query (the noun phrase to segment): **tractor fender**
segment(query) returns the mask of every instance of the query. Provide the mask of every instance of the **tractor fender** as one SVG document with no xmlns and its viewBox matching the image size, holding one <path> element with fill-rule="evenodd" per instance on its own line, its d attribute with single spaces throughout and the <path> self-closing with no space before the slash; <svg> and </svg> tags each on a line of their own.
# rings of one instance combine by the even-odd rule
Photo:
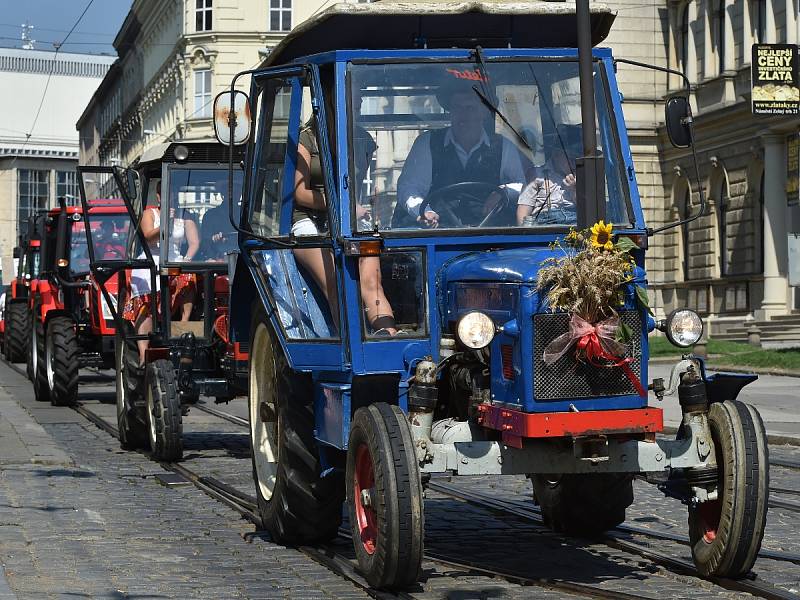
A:
<svg viewBox="0 0 800 600">
<path fill-rule="evenodd" d="M 742 389 L 747 385 L 758 379 L 758 374 L 742 373 L 734 373 L 724 372 L 711 374 L 705 377 L 706 393 L 709 402 L 721 402 L 727 400 L 735 400 Z"/>
<path fill-rule="evenodd" d="M 230 342 L 247 349 L 250 339 L 250 321 L 251 317 L 250 308 L 254 299 L 259 297 L 251 272 L 240 254 L 237 258 L 233 283 L 230 290 L 229 307 L 241 307 L 245 310 L 229 310 L 229 319 Z"/>
</svg>

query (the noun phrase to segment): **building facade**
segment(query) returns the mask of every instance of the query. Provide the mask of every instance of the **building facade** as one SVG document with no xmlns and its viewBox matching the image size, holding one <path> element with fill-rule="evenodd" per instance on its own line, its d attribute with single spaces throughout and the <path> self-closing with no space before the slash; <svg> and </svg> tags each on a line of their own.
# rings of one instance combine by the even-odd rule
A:
<svg viewBox="0 0 800 600">
<path fill-rule="evenodd" d="M 322 4 L 321 0 L 134 0 L 132 7 L 114 41 L 119 57 L 86 107 L 77 123 L 81 135 L 80 164 L 128 165 L 151 146 L 169 140 L 213 137 L 212 110 L 214 96 L 229 85 L 236 72 L 258 66 L 268 51 L 296 24 L 310 16 Z"/>
<path fill-rule="evenodd" d="M 75 169 L 78 163 L 79 140 L 74 123 L 114 60 L 113 57 L 81 54 L 59 53 L 29 49 L 0 48 L 0 113 L 3 117 L 0 127 L 0 256 L 2 260 L 4 282 L 13 277 L 12 256 L 18 237 L 20 223 L 37 210 L 56 206 L 58 199 L 63 198 L 69 203 L 78 202 L 78 187 Z"/>
<path fill-rule="evenodd" d="M 665 267 L 652 286 L 657 305 L 666 311 L 685 304 L 710 317 L 712 334 L 726 331 L 729 326 L 751 319 L 768 319 L 800 308 L 800 293 L 788 285 L 788 234 L 800 232 L 800 211 L 796 194 L 787 194 L 787 144 L 800 132 L 800 116 L 752 116 L 750 90 L 751 48 L 754 43 L 780 43 L 797 45 L 800 38 L 798 0 L 680 0 L 667 3 L 668 22 L 664 32 L 670 67 L 685 72 L 692 84 L 691 97 L 695 119 L 696 146 L 699 159 L 699 185 L 706 197 L 706 211 L 686 227 L 655 235 L 651 242 L 655 247 L 654 259 Z M 655 205 L 655 225 L 698 214 L 700 198 L 690 151 L 672 148 L 659 127 L 660 154 L 664 189 L 663 203 Z M 680 92 L 681 83 L 678 77 L 670 77 L 668 94 Z"/>
</svg>

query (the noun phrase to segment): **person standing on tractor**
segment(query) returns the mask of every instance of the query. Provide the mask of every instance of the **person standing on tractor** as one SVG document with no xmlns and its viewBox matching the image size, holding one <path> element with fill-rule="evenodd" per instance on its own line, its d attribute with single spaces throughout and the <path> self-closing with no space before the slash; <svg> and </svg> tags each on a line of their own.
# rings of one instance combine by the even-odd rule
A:
<svg viewBox="0 0 800 600">
<path fill-rule="evenodd" d="M 472 78 L 460 78 L 461 73 L 447 73 L 452 76 L 441 87 L 436 95 L 440 105 L 451 114 L 451 123 L 449 127 L 425 132 L 416 139 L 407 157 L 397 185 L 398 201 L 415 221 L 433 229 L 439 226 L 440 215 L 425 203 L 425 198 L 437 190 L 463 182 L 483 182 L 497 186 L 505 185 L 520 189 L 525 181 L 524 169 L 518 149 L 507 139 L 500 134 L 487 132 L 487 121 L 490 114 L 482 102 Z M 491 194 L 483 207 L 485 216 L 499 199 L 497 194 Z"/>
<path fill-rule="evenodd" d="M 131 295 L 123 310 L 123 318 L 133 323 L 136 334 L 147 334 L 153 331 L 153 296 L 150 283 L 150 269 L 135 269 L 131 276 Z M 168 258 L 172 261 L 191 262 L 198 250 L 200 243 L 196 224 L 190 219 L 176 218 L 177 195 L 174 200 L 170 199 L 169 215 L 171 226 Z M 189 321 L 196 296 L 196 279 L 194 275 L 185 273 L 170 277 L 170 311 L 181 321 Z M 149 246 L 157 267 L 159 263 L 159 252 L 161 185 L 160 180 L 156 185 L 156 194 L 157 206 L 146 208 L 141 220 L 142 232 Z M 147 340 L 138 340 L 140 362 L 144 364 L 144 354 L 149 344 Z M 185 255 L 180 254 L 184 240 L 188 245 Z"/>
</svg>

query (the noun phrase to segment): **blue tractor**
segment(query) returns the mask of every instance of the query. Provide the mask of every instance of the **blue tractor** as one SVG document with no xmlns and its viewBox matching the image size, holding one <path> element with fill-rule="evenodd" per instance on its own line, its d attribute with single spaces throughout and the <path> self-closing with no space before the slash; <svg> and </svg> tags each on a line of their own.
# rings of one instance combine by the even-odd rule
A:
<svg viewBox="0 0 800 600">
<path fill-rule="evenodd" d="M 702 360 L 688 355 L 675 366 L 671 381 L 654 380 L 649 387 L 659 397 L 677 393 L 684 416 L 674 440 L 663 437 L 662 409 L 648 405 L 648 333 L 659 327 L 678 346 L 689 347 L 701 337 L 703 324 L 694 312 L 682 309 L 657 322 L 647 307 L 645 256 L 648 237 L 658 233 L 645 225 L 610 50 L 596 47 L 607 35 L 615 16 L 608 8 L 580 3 L 418 3 L 335 4 L 296 28 L 272 51 L 262 68 L 239 74 L 214 103 L 217 139 L 233 148 L 245 144 L 245 161 L 230 159 L 231 174 L 245 170 L 240 214 L 230 215 L 239 233 L 240 254 L 231 277 L 230 339 L 249 357 L 249 414 L 258 508 L 265 527 L 282 543 L 306 543 L 337 536 L 346 503 L 357 559 L 371 585 L 399 589 L 418 580 L 423 552 L 423 490 L 431 475 L 527 474 L 547 525 L 568 534 L 593 535 L 620 524 L 633 498 L 632 479 L 638 473 L 687 504 L 693 556 L 703 574 L 742 577 L 754 564 L 765 528 L 768 469 L 766 435 L 758 412 L 735 398 L 753 376 L 707 375 Z M 686 96 L 667 101 L 667 130 L 675 146 L 691 146 L 691 115 Z M 249 78 L 249 94 L 237 89 Z"/>
</svg>

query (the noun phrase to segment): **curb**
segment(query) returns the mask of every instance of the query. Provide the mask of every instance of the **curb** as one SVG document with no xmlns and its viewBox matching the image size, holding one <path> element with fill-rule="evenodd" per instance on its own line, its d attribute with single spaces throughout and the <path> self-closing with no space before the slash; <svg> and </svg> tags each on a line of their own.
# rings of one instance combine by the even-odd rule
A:
<svg viewBox="0 0 800 600">
<path fill-rule="evenodd" d="M 800 438 L 793 437 L 789 436 L 779 435 L 767 434 L 767 440 L 769 444 L 778 445 L 783 445 L 800 446 Z M 662 432 L 663 434 L 672 435 L 677 434 L 677 427 L 664 426 Z"/>
<path fill-rule="evenodd" d="M 706 364 L 708 370 L 721 372 L 723 371 L 739 373 L 752 373 L 770 375 L 793 377 L 800 377 L 800 371 L 766 367 L 746 367 L 723 365 L 716 366 L 712 364 Z M 661 364 L 671 364 L 680 360 L 680 357 L 656 357 L 649 359 L 648 363 Z"/>
</svg>

